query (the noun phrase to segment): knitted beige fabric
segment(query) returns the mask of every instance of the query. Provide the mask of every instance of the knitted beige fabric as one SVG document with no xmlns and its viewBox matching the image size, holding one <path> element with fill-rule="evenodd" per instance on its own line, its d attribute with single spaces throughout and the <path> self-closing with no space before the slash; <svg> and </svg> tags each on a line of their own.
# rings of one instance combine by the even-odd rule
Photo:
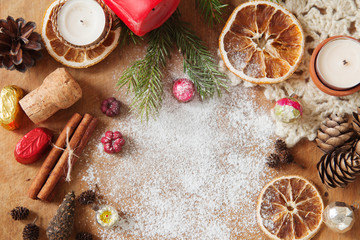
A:
<svg viewBox="0 0 360 240">
<path fill-rule="evenodd" d="M 277 100 L 295 93 L 298 95 L 303 108 L 303 116 L 301 120 L 296 123 L 287 124 L 276 121 L 276 134 L 285 140 L 288 146 L 294 146 L 297 142 L 303 138 L 308 138 L 311 142 L 316 136 L 316 131 L 325 117 L 332 113 L 341 114 L 350 113 L 360 106 L 360 92 L 344 97 L 336 97 L 328 95 L 320 91 L 312 82 L 308 71 L 311 54 L 314 48 L 322 41 L 330 36 L 341 35 L 349 35 L 359 39 L 360 37 L 360 0 L 282 0 L 281 4 L 297 16 L 303 28 L 306 39 L 304 59 L 295 73 L 287 80 L 281 83 L 268 85 L 261 85 L 264 89 L 264 93 L 267 99 L 272 100 Z M 247 87 L 255 86 L 244 82 L 227 70 L 222 61 L 220 64 L 230 77 L 233 85 L 242 84 Z M 231 2 L 235 5 L 246 1 L 240 0 L 234 0 Z"/>
</svg>

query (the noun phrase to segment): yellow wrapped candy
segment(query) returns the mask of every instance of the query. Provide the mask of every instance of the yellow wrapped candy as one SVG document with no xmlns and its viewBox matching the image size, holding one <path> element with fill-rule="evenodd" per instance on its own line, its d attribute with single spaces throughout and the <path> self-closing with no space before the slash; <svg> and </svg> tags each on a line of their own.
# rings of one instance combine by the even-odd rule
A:
<svg viewBox="0 0 360 240">
<path fill-rule="evenodd" d="M 19 100 L 23 97 L 24 94 L 22 89 L 20 87 L 13 85 L 9 86 L 7 86 L 2 89 L 0 93 L 0 123 L 5 129 L 9 130 L 13 130 L 19 128 L 20 126 L 21 119 L 22 115 L 22 111 L 19 104 Z"/>
</svg>

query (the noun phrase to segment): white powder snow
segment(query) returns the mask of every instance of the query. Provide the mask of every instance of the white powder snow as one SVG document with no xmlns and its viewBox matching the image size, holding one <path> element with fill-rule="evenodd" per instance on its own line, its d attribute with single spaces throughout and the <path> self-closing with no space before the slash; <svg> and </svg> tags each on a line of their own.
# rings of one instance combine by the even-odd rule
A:
<svg viewBox="0 0 360 240">
<path fill-rule="evenodd" d="M 139 119 L 133 116 L 124 116 L 119 120 L 114 119 L 106 126 L 99 126 L 83 157 L 82 180 L 92 188 L 97 184 L 104 197 L 103 202 L 112 205 L 124 214 L 118 228 L 110 230 L 98 228 L 96 235 L 103 239 L 122 239 L 129 235 L 135 238 L 178 239 L 260 239 L 256 222 L 255 208 L 257 196 L 261 189 L 272 176 L 265 165 L 265 159 L 273 143 L 273 123 L 268 111 L 255 103 L 252 90 L 241 87 L 234 87 L 220 99 L 214 99 L 202 102 L 197 99 L 185 104 L 178 103 L 169 93 L 170 86 L 165 88 L 164 105 L 157 120 L 152 120 L 148 123 L 141 123 Z M 100 139 L 106 130 L 118 130 L 122 132 L 127 142 L 121 154 L 108 155 L 104 152 Z"/>
</svg>

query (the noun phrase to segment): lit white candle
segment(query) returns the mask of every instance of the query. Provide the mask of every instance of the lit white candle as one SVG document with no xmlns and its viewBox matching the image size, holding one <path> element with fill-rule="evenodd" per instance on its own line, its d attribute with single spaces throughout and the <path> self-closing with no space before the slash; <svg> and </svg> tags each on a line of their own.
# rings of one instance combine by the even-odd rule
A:
<svg viewBox="0 0 360 240">
<path fill-rule="evenodd" d="M 339 38 L 331 41 L 325 44 L 320 50 L 316 59 L 316 70 L 319 77 L 324 84 L 331 88 L 338 89 L 342 90 L 352 88 L 360 83 L 360 44 L 358 41 L 348 38 Z"/>
<path fill-rule="evenodd" d="M 105 14 L 103 9 L 97 1 L 93 0 L 67 0 L 64 4 L 59 11 L 57 19 L 57 27 L 60 34 L 66 41 L 74 45 L 81 46 L 88 45 L 98 40 L 104 32 L 106 19 Z"/>
</svg>

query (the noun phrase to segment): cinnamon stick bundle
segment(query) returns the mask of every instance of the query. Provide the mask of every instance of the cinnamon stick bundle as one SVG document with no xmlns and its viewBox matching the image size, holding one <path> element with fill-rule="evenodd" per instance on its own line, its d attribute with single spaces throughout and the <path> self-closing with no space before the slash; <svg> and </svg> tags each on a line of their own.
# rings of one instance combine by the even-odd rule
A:
<svg viewBox="0 0 360 240">
<path fill-rule="evenodd" d="M 86 146 L 88 141 L 89 141 L 92 134 L 95 129 L 98 122 L 99 121 L 95 118 L 92 118 L 94 119 L 90 122 L 89 126 L 85 132 L 84 136 L 80 142 L 79 146 L 76 150 L 76 155 L 81 154 L 81 153 L 84 149 Z M 60 187 L 61 185 L 65 183 L 65 178 L 60 178 L 54 189 L 49 195 L 46 200 L 46 201 L 51 202 L 54 198 L 56 194 L 56 189 Z M 77 158 L 76 157 L 72 159 L 72 164 L 74 164 L 76 162 Z"/>
<path fill-rule="evenodd" d="M 38 173 L 34 179 L 28 191 L 28 196 L 33 199 L 36 199 L 37 196 L 42 187 L 46 180 L 49 174 L 57 162 L 60 156 L 64 152 L 60 148 L 64 148 L 66 144 L 67 133 L 67 129 L 69 129 L 69 138 L 70 138 L 80 122 L 82 118 L 81 114 L 75 113 L 70 119 L 54 144 L 59 148 L 54 147 L 53 147 L 48 155 L 44 161 Z"/>
<path fill-rule="evenodd" d="M 56 185 L 64 174 L 68 166 L 68 159 L 70 151 L 68 150 L 74 150 L 74 154 L 78 156 L 82 152 L 86 145 L 90 137 L 96 126 L 98 120 L 89 114 L 85 114 L 79 125 L 75 131 L 70 141 L 69 145 L 63 153 L 50 174 L 42 188 L 38 194 L 37 197 L 42 200 L 48 200 L 49 196 L 53 191 Z M 72 157 L 71 162 L 72 163 L 76 162 L 76 158 Z"/>
</svg>

